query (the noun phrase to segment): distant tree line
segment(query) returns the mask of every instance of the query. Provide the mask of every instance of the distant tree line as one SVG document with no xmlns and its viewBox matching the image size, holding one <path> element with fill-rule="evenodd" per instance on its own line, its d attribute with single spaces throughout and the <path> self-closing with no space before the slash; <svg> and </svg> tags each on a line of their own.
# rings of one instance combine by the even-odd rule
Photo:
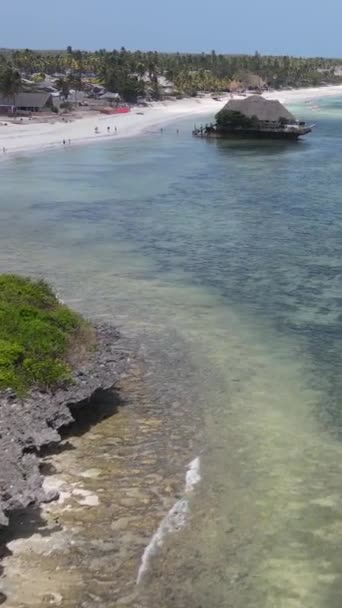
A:
<svg viewBox="0 0 342 608">
<path fill-rule="evenodd" d="M 150 96 L 155 99 L 159 99 L 160 91 L 159 76 L 163 76 L 174 83 L 175 90 L 181 95 L 195 95 L 200 91 L 228 91 L 233 80 L 237 80 L 247 73 L 258 74 L 269 87 L 276 88 L 317 86 L 322 84 L 342 83 L 342 77 L 334 72 L 337 67 L 342 66 L 342 59 L 310 58 L 283 56 L 264 56 L 257 52 L 253 55 L 225 55 L 214 52 L 198 54 L 185 53 L 131 52 L 123 47 L 119 50 L 107 51 L 103 49 L 93 52 L 85 52 L 68 47 L 66 51 L 33 51 L 29 49 L 9 51 L 0 55 L 0 89 L 6 71 L 9 67 L 29 78 L 34 74 L 40 73 L 49 75 L 58 74 L 64 81 L 63 89 L 65 94 L 67 86 L 80 91 L 84 77 L 104 85 L 110 91 L 119 93 L 124 100 L 133 101 L 145 94 L 148 86 Z"/>
</svg>

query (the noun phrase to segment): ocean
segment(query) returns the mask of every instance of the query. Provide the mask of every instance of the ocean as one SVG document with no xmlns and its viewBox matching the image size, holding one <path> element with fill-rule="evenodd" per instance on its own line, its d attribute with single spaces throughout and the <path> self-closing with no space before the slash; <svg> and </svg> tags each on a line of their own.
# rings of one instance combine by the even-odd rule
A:
<svg viewBox="0 0 342 608">
<path fill-rule="evenodd" d="M 142 344 L 148 359 L 154 361 L 153 384 L 156 394 L 172 408 L 171 394 L 182 404 L 188 444 L 182 460 L 200 463 L 200 478 L 187 497 L 186 513 L 158 545 L 139 580 L 139 602 L 126 605 L 172 608 L 340 608 L 342 601 L 342 461 L 341 336 L 342 174 L 341 170 L 342 102 L 339 98 L 318 99 L 319 113 L 302 104 L 292 108 L 298 115 L 316 124 L 313 134 L 299 142 L 207 141 L 191 137 L 193 121 L 181 120 L 133 139 L 89 145 L 8 160 L 0 165 L 0 271 L 34 275 L 50 281 L 62 299 L 91 318 L 116 324 Z M 181 496 L 172 496 L 161 510 L 164 517 Z M 103 606 L 110 606 L 110 594 L 97 590 Z M 136 555 L 139 562 L 149 541 L 150 533 Z M 165 436 L 165 452 L 172 455 L 173 443 Z M 166 464 L 159 460 L 154 467 L 162 477 Z M 193 440 L 189 437 L 192 419 L 196 421 Z M 115 575 L 106 561 L 108 580 Z M 178 474 L 185 480 L 186 466 Z"/>
</svg>

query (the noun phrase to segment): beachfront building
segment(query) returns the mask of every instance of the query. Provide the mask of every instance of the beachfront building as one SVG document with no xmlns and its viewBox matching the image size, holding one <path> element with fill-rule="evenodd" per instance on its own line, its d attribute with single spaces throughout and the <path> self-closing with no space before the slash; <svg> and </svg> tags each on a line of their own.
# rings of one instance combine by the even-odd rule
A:
<svg viewBox="0 0 342 608">
<path fill-rule="evenodd" d="M 14 98 L 5 97 L 0 94 L 0 113 L 9 114 L 19 112 L 27 112 L 31 113 L 47 111 L 51 111 L 53 104 L 53 96 L 47 92 L 21 92 L 14 96 Z"/>
<path fill-rule="evenodd" d="M 235 75 L 233 79 L 229 85 L 229 92 L 242 92 L 249 91 L 262 92 L 268 89 L 267 83 L 262 79 L 259 75 L 250 73 L 241 74 Z"/>
<path fill-rule="evenodd" d="M 174 83 L 167 78 L 166 76 L 162 75 L 157 75 L 155 81 L 147 71 L 141 76 L 136 73 L 129 75 L 133 78 L 136 78 L 144 83 L 145 95 L 144 99 L 148 99 L 152 100 L 155 94 L 156 87 L 157 87 L 160 99 L 165 99 L 173 97 L 177 94 L 177 91 Z"/>
<path fill-rule="evenodd" d="M 267 85 L 265 82 L 259 75 L 255 74 L 246 74 L 242 79 L 242 84 L 245 89 L 251 91 L 251 90 L 256 91 L 263 91 L 268 89 Z"/>
<path fill-rule="evenodd" d="M 158 84 L 160 92 L 162 97 L 174 96 L 176 93 L 176 91 L 174 83 L 164 76 L 158 76 Z"/>
<path fill-rule="evenodd" d="M 231 99 L 216 116 L 216 123 L 213 125 L 209 125 L 202 129 L 193 131 L 195 135 L 224 138 L 224 137 L 239 136 L 276 139 L 295 139 L 312 131 L 312 127 L 306 126 L 304 122 L 298 122 L 294 116 L 277 100 L 268 100 L 260 95 L 253 95 L 242 99 Z"/>
</svg>

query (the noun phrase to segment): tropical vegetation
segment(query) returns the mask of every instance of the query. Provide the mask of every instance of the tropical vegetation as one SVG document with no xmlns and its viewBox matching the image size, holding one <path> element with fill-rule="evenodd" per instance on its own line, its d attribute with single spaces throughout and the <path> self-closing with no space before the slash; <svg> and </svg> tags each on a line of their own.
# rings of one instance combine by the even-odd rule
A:
<svg viewBox="0 0 342 608">
<path fill-rule="evenodd" d="M 246 74 L 258 74 L 269 87 L 275 88 L 288 87 L 303 87 L 342 82 L 342 59 L 292 57 L 286 56 L 264 56 L 257 52 L 253 55 L 234 55 L 218 54 L 214 51 L 200 54 L 129 51 L 123 47 L 119 50 L 107 51 L 103 49 L 93 52 L 74 50 L 69 46 L 66 51 L 34 51 L 27 49 L 23 50 L 3 51 L 0 57 L 0 91 L 7 90 L 13 95 L 12 82 L 8 84 L 9 66 L 27 78 L 39 78 L 45 75 L 57 75 L 60 79 L 60 89 L 66 99 L 71 88 L 77 91 L 82 89 L 84 79 L 101 84 L 109 91 L 119 93 L 122 98 L 128 101 L 133 101 L 147 92 L 153 99 L 158 99 L 161 93 L 160 76 L 172 82 L 176 93 L 180 95 L 195 95 L 200 91 L 225 91 L 230 89 L 232 82 L 243 81 Z"/>
<path fill-rule="evenodd" d="M 20 92 L 22 85 L 21 75 L 18 70 L 13 68 L 9 65 L 5 65 L 0 72 L 0 93 L 10 100 L 14 106 L 16 95 Z"/>
<path fill-rule="evenodd" d="M 237 111 L 233 111 L 223 108 L 216 116 L 216 123 L 217 127 L 221 129 L 238 127 L 241 128 L 256 128 L 259 124 L 259 119 L 255 116 L 250 117 Z"/>
<path fill-rule="evenodd" d="M 31 387 L 47 388 L 52 389 L 71 381 L 72 374 L 71 359 L 84 348 L 89 348 L 91 341 L 91 329 L 81 317 L 59 301 L 50 287 L 44 281 L 37 281 L 14 275 L 0 275 L 0 389 L 11 388 L 23 393 Z"/>
</svg>

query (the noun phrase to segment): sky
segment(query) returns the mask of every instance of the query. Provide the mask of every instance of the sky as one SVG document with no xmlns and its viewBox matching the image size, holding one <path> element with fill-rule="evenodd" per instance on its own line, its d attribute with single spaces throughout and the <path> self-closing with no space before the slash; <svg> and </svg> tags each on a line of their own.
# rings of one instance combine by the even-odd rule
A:
<svg viewBox="0 0 342 608">
<path fill-rule="evenodd" d="M 210 52 L 213 48 L 219 53 L 252 53 L 292 55 L 342 57 L 342 4 L 341 0 L 244 0 L 11 0 L 1 0 L 0 23 L 0 48 L 64 49 L 70 44 L 74 49 L 91 50 L 102 48 L 111 49 L 123 46 L 131 50 L 149 50 L 191 52 Z"/>
</svg>

